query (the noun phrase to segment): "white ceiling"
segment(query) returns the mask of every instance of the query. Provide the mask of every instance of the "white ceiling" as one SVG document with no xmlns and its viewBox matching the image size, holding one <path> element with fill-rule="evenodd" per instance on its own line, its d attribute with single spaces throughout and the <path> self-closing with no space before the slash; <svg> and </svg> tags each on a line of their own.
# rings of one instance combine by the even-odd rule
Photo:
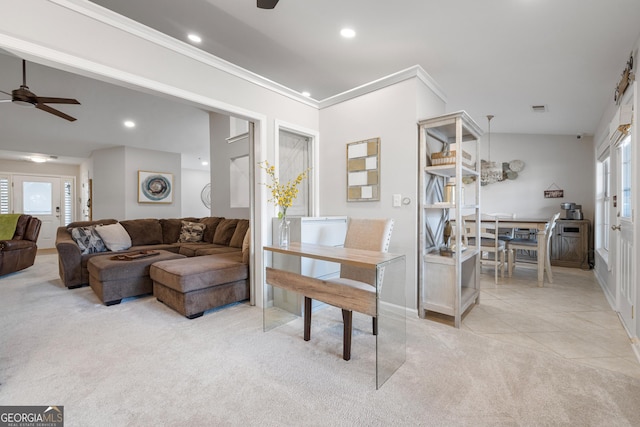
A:
<svg viewBox="0 0 640 427">
<path fill-rule="evenodd" d="M 204 39 L 199 48 L 297 91 L 308 91 L 315 100 L 321 100 L 417 64 L 423 67 L 439 84 L 448 98 L 447 111 L 466 110 L 486 130 L 486 114 L 493 114 L 492 133 L 593 134 L 608 102 L 613 102 L 613 92 L 633 46 L 640 36 L 640 0 L 466 0 L 444 1 L 420 0 L 281 0 L 273 11 L 257 9 L 255 0 L 191 0 L 185 3 L 172 0 L 93 0 L 98 4 L 185 42 L 187 32 L 196 32 Z M 39 96 L 76 97 L 83 105 L 59 107 L 79 120 L 72 124 L 37 110 L 28 111 L 0 102 L 0 125 L 3 149 L 22 151 L 35 139 L 53 155 L 87 155 L 92 149 L 124 144 L 175 151 L 175 140 L 184 140 L 185 129 L 196 129 L 189 120 L 206 120 L 205 112 L 35 64 L 28 66 L 28 85 Z M 0 54 L 0 90 L 8 91 L 20 85 L 19 60 Z M 204 135 L 191 135 L 192 147 L 182 147 L 192 158 L 209 156 L 197 146 Z M 133 132 L 121 128 L 121 120 L 130 115 L 143 124 Z M 356 30 L 357 36 L 349 41 L 337 34 L 346 25 Z M 531 105 L 546 104 L 548 113 L 532 113 Z"/>
<path fill-rule="evenodd" d="M 34 108 L 24 108 L 9 102 L 0 102 L 0 158 L 15 160 L 25 160 L 30 154 L 52 155 L 59 156 L 55 163 L 76 164 L 89 157 L 92 151 L 124 145 L 133 147 L 183 153 L 183 167 L 194 169 L 203 169 L 199 157 L 209 160 L 209 118 L 205 111 L 157 97 L 27 61 L 26 68 L 27 86 L 38 96 L 76 98 L 82 105 L 49 104 L 53 107 L 76 118 L 73 123 Z M 0 50 L 0 90 L 8 93 L 22 85 L 22 64 L 21 59 Z M 137 126 L 132 129 L 125 128 L 122 123 L 128 119 L 135 121 Z M 0 94 L 0 99 L 9 99 L 8 95 Z"/>
</svg>

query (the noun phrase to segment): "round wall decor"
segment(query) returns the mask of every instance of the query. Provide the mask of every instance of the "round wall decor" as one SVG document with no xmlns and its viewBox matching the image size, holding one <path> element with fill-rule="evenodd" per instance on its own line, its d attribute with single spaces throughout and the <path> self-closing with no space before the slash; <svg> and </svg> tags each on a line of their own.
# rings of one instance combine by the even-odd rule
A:
<svg viewBox="0 0 640 427">
<path fill-rule="evenodd" d="M 211 208 L 211 185 L 212 184 L 208 183 L 203 188 L 201 192 L 201 200 L 206 208 Z"/>
</svg>

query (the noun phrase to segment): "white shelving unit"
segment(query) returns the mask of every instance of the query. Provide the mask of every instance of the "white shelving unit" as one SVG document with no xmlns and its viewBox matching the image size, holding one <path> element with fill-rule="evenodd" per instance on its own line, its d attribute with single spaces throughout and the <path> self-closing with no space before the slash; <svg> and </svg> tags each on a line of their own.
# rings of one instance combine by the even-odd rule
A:
<svg viewBox="0 0 640 427">
<path fill-rule="evenodd" d="M 461 315 L 475 303 L 479 303 L 480 281 L 480 255 L 478 246 L 454 245 L 452 256 L 441 255 L 440 249 L 445 247 L 443 235 L 446 221 L 450 221 L 455 242 L 460 242 L 465 234 L 463 216 L 474 215 L 477 223 L 480 218 L 480 161 L 479 150 L 482 131 L 465 111 L 453 113 L 420 121 L 419 126 L 420 209 L 419 216 L 419 265 L 418 298 L 419 315 L 423 318 L 431 311 L 453 317 L 455 327 L 460 327 Z M 433 165 L 432 154 L 447 151 L 451 153 L 448 161 L 438 160 L 438 164 Z M 445 186 L 446 182 L 453 183 L 453 199 L 445 201 Z M 474 241 L 479 242 L 479 234 Z"/>
</svg>

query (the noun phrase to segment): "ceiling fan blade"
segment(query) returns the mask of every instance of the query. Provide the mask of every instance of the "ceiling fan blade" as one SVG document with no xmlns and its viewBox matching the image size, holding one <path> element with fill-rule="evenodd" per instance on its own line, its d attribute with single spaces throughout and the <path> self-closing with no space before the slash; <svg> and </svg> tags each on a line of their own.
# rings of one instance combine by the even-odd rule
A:
<svg viewBox="0 0 640 427">
<path fill-rule="evenodd" d="M 274 9 L 277 4 L 279 0 L 257 0 L 257 7 L 263 9 Z"/>
<path fill-rule="evenodd" d="M 41 110 L 55 115 L 61 118 L 65 119 L 69 121 L 74 121 L 77 119 L 75 118 L 55 109 L 44 104 L 39 103 L 35 105 L 36 108 Z"/>
<path fill-rule="evenodd" d="M 69 104 L 80 104 L 80 102 L 75 99 L 65 98 L 43 97 L 36 97 L 39 104 L 40 103 L 48 103 Z"/>
<path fill-rule="evenodd" d="M 6 94 L 7 95 L 12 96 L 12 94 L 7 92 L 3 91 L 0 90 L 0 93 Z"/>
</svg>

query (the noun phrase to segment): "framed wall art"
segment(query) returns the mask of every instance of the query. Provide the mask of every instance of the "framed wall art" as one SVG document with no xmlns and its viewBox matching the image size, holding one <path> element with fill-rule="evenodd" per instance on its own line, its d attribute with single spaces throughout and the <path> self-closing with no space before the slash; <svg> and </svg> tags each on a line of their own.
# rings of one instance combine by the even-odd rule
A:
<svg viewBox="0 0 640 427">
<path fill-rule="evenodd" d="M 138 203 L 173 203 L 173 175 L 170 173 L 144 171 L 138 170 Z"/>
<path fill-rule="evenodd" d="M 347 201 L 380 201 L 380 138 L 374 138 L 368 140 L 360 141 L 347 144 Z"/>
</svg>

